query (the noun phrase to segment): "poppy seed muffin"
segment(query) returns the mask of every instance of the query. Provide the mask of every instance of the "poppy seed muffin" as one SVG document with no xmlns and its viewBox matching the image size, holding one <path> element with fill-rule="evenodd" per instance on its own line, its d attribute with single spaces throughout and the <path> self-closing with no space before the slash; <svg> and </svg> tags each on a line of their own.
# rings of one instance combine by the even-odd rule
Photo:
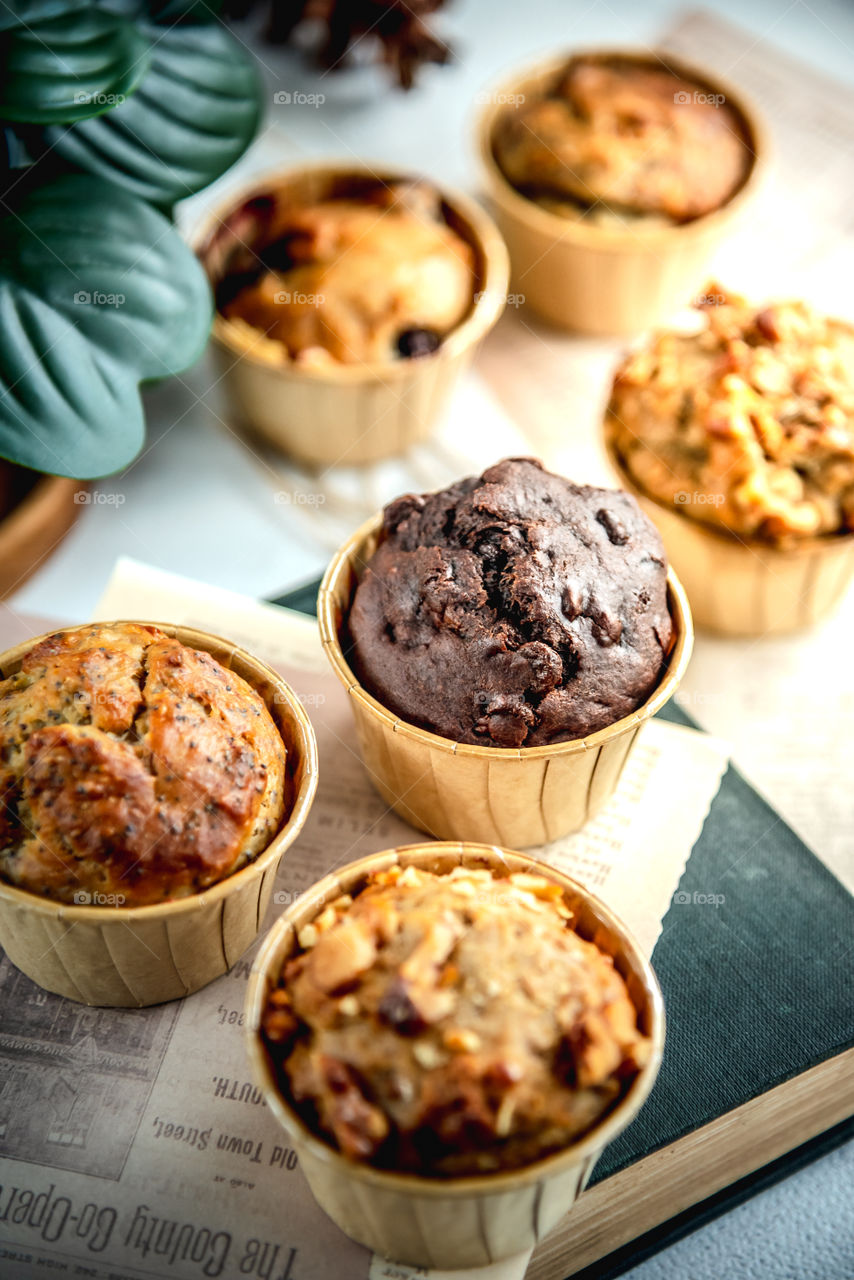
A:
<svg viewBox="0 0 854 1280">
<path fill-rule="evenodd" d="M 46 637 L 25 655 L 18 671 L 0 682 L 0 875 L 14 886 L 63 902 L 140 906 L 187 896 L 225 878 L 263 850 L 276 834 L 284 815 L 285 746 L 261 696 L 241 678 L 203 651 L 189 648 L 154 627 L 128 623 L 81 626 Z"/>
<path fill-rule="evenodd" d="M 561 886 L 537 875 L 457 867 L 445 874 L 400 865 L 370 874 L 361 890 L 329 904 L 299 933 L 300 952 L 288 960 L 270 996 L 260 1025 L 281 1088 L 309 1126 L 351 1159 L 422 1176 L 455 1177 L 518 1168 L 571 1144 L 614 1106 L 648 1058 L 651 1041 L 638 1029 L 638 1014 L 611 957 L 575 933 Z"/>
<path fill-rule="evenodd" d="M 457 742 L 511 748 L 544 745 L 584 737 L 629 715 L 648 698 L 660 679 L 674 631 L 667 603 L 667 563 L 659 534 L 629 494 L 578 485 L 546 471 L 537 460 L 508 459 L 437 494 L 404 496 L 385 508 L 380 544 L 362 573 L 348 615 L 349 660 L 363 685 L 387 708 L 409 722 Z"/>
<path fill-rule="evenodd" d="M 608 55 L 582 55 L 571 59 L 556 77 L 549 92 L 529 98 L 499 118 L 493 141 L 494 155 L 507 180 L 523 194 L 557 214 L 604 224 L 642 220 L 668 225 L 687 222 L 721 207 L 744 182 L 753 160 L 745 123 L 723 96 L 670 70 L 661 59 Z"/>
<path fill-rule="evenodd" d="M 226 318 L 252 327 L 279 343 L 297 364 L 317 368 L 413 358 L 430 354 L 471 310 L 475 288 L 474 249 L 446 222 L 439 194 L 424 182 L 383 183 L 376 179 L 317 202 L 304 204 L 271 196 L 252 201 L 257 232 L 251 247 L 240 244 L 217 288 L 217 305 Z"/>
<path fill-rule="evenodd" d="M 799 301 L 756 306 L 711 284 L 700 308 L 702 322 L 695 332 L 662 331 L 626 359 L 615 378 L 607 419 L 610 440 L 623 467 L 641 490 L 691 519 L 777 546 L 794 545 L 809 536 L 854 532 L 854 325 L 818 314 Z"/>
</svg>

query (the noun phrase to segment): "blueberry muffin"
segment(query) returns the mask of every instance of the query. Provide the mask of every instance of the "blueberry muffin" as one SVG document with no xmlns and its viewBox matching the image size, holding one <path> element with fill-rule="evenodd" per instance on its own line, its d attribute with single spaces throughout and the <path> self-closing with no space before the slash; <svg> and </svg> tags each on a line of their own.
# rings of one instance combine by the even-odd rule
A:
<svg viewBox="0 0 854 1280">
<path fill-rule="evenodd" d="M 458 742 L 494 747 L 539 746 L 583 737 L 624 718 L 646 701 L 659 682 L 674 636 L 667 598 L 667 562 L 659 534 L 629 494 L 578 485 L 546 471 L 536 459 L 509 459 L 432 495 L 406 495 L 385 507 L 380 545 L 362 573 L 349 613 L 345 652 L 361 683 L 386 707 L 409 722 Z"/>
<path fill-rule="evenodd" d="M 471 246 L 448 224 L 439 194 L 425 183 L 352 182 L 311 204 L 273 195 L 253 199 L 251 207 L 236 211 L 231 228 L 238 244 L 217 280 L 217 306 L 225 318 L 260 332 L 280 345 L 295 363 L 316 368 L 415 358 L 432 353 L 471 310 L 476 286 L 475 254 Z"/>
<path fill-rule="evenodd" d="M 151 626 L 115 622 L 63 630 L 42 640 L 24 656 L 19 670 L 0 681 L 0 876 L 16 887 L 62 902 L 88 902 L 133 907 L 186 897 L 230 875 L 268 846 L 284 819 L 286 748 L 261 696 L 242 679 L 205 652 L 187 647 Z"/>
<path fill-rule="evenodd" d="M 560 886 L 540 876 L 458 867 L 446 874 L 396 866 L 370 875 L 358 893 L 333 901 L 299 933 L 299 951 L 288 960 L 269 997 L 260 1027 L 282 1091 L 314 1131 L 352 1160 L 428 1177 L 464 1176 L 518 1168 L 569 1145 L 612 1109 L 650 1056 L 650 1040 L 638 1029 L 638 1014 L 611 957 L 577 934 Z"/>
<path fill-rule="evenodd" d="M 690 221 L 723 206 L 745 181 L 752 165 L 750 138 L 741 116 L 710 87 L 683 78 L 659 60 L 613 55 L 581 55 L 570 60 L 544 95 L 530 97 L 500 117 L 492 140 L 495 158 L 508 181 L 523 194 L 562 216 L 620 225 L 628 220 L 671 225 Z"/>
<path fill-rule="evenodd" d="M 701 323 L 695 332 L 661 332 L 627 358 L 615 377 L 606 426 L 619 463 L 642 491 L 662 502 L 675 505 L 684 515 L 738 535 L 780 545 L 796 543 L 800 538 L 854 531 L 854 326 L 816 313 L 800 301 L 758 306 L 711 284 L 700 307 Z"/>
</svg>

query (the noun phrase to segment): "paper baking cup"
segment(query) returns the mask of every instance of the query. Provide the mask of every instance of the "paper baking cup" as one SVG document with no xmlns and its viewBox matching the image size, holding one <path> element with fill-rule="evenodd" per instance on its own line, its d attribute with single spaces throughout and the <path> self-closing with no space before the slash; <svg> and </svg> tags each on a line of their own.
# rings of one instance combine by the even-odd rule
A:
<svg viewBox="0 0 854 1280">
<path fill-rule="evenodd" d="M 612 430 L 607 419 L 605 427 L 607 456 L 622 486 L 632 494 L 660 532 L 670 560 L 684 586 L 697 627 L 721 635 L 752 637 L 789 633 L 816 625 L 834 610 L 854 577 L 854 534 L 807 538 L 791 548 L 778 548 L 756 539 L 744 539 L 691 518 L 683 509 L 651 497 L 634 482 L 614 444 Z"/>
<path fill-rule="evenodd" d="M 480 341 L 492 327 L 505 306 L 509 271 L 507 250 L 493 222 L 476 203 L 459 193 L 437 187 L 449 225 L 474 248 L 476 267 L 475 294 L 470 313 L 431 355 L 415 359 L 309 369 L 292 362 L 282 345 L 217 313 L 211 336 L 226 391 L 241 423 L 302 463 L 317 467 L 369 463 L 403 453 L 430 433 Z M 344 161 L 271 174 L 231 200 L 206 222 L 196 240 L 198 254 L 211 272 L 211 259 L 221 253 L 227 217 L 247 201 L 274 190 L 311 203 L 327 197 L 334 182 L 372 178 L 387 182 L 414 178 L 412 174 Z"/>
<path fill-rule="evenodd" d="M 160 623 L 141 623 L 154 626 L 184 644 L 211 653 L 221 665 L 239 674 L 262 696 L 286 744 L 286 820 L 269 846 L 244 868 L 198 894 L 155 905 L 133 908 L 64 905 L 0 882 L 0 944 L 14 965 L 44 989 L 88 1005 L 119 1007 L 148 1006 L 188 995 L 227 972 L 256 938 L 268 906 L 279 862 L 305 822 L 317 786 L 317 753 L 314 732 L 303 707 L 287 683 L 262 662 L 226 640 L 195 629 Z M 25 654 L 45 636 L 31 639 L 0 655 L 0 679 L 17 671 Z"/>
<path fill-rule="evenodd" d="M 317 602 L 322 644 L 333 669 L 349 694 L 362 759 L 376 788 L 391 807 L 412 825 L 440 839 L 470 840 L 522 848 L 548 843 L 582 827 L 611 797 L 640 727 L 674 695 L 689 660 L 694 639 L 687 599 L 673 570 L 668 572 L 668 601 L 674 628 L 674 644 L 659 685 L 640 709 L 585 738 L 551 745 L 513 749 L 462 744 L 414 726 L 388 710 L 360 685 L 344 656 L 340 639 L 358 579 L 376 548 L 382 526 L 382 514 L 373 517 L 338 550 L 324 577 Z"/>
<path fill-rule="evenodd" d="M 663 51 L 651 55 L 634 51 L 587 51 L 605 59 L 618 57 L 646 65 L 663 66 L 716 94 L 721 93 L 742 118 L 754 158 L 745 182 L 723 207 L 688 223 L 657 228 L 599 227 L 561 217 L 522 195 L 507 181 L 494 156 L 493 143 L 496 125 L 520 95 L 522 103 L 547 91 L 573 55 L 569 52 L 518 74 L 489 95 L 489 104 L 480 114 L 477 125 L 478 144 L 492 209 L 510 252 L 513 291 L 550 322 L 560 327 L 598 335 L 630 334 L 656 324 L 687 304 L 706 281 L 709 260 L 721 241 L 730 233 L 756 192 L 766 150 L 762 128 L 752 107 L 721 79 Z"/>
<path fill-rule="evenodd" d="M 348 1236 L 384 1256 L 412 1266 L 453 1270 L 483 1266 L 533 1247 L 557 1224 L 580 1194 L 601 1151 L 632 1120 L 650 1092 L 658 1072 L 664 1040 L 664 1007 L 655 975 L 626 926 L 599 900 L 564 874 L 520 854 L 478 844 L 436 843 L 403 847 L 358 860 L 322 881 L 275 922 L 258 954 L 249 981 L 245 1021 L 248 1050 L 255 1076 L 275 1117 L 287 1131 L 298 1152 L 300 1163 L 318 1204 Z M 653 1041 L 650 1057 L 621 1100 L 587 1134 L 562 1151 L 517 1170 L 472 1177 L 434 1179 L 379 1170 L 344 1157 L 313 1134 L 278 1089 L 273 1068 L 259 1030 L 268 995 L 277 982 L 284 960 L 297 949 L 297 932 L 318 914 L 323 904 L 345 893 L 356 893 L 370 873 L 397 864 L 443 873 L 459 865 L 492 870 L 502 875 L 530 871 L 562 886 L 578 934 L 612 956 L 638 1013 L 639 1027 Z"/>
</svg>

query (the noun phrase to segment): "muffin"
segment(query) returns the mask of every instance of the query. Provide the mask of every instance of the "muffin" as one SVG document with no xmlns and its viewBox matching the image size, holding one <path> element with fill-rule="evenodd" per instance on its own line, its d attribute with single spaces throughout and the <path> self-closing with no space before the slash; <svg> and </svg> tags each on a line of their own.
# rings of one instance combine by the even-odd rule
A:
<svg viewBox="0 0 854 1280">
<path fill-rule="evenodd" d="M 476 283 L 473 248 L 445 222 L 438 193 L 424 182 L 393 183 L 377 183 L 338 198 L 302 205 L 273 198 L 252 204 L 261 230 L 251 249 L 239 247 L 216 289 L 216 303 L 224 316 L 247 324 L 279 342 L 294 361 L 323 368 L 330 360 L 348 364 L 416 358 L 432 353 L 470 310 Z"/>
<path fill-rule="evenodd" d="M 508 459 L 439 493 L 402 497 L 385 508 L 380 545 L 364 569 L 349 615 L 353 665 L 363 684 L 386 706 L 410 722 L 455 741 L 497 747 L 539 746 L 587 736 L 630 714 L 642 704 L 658 683 L 674 635 L 667 602 L 667 564 L 659 534 L 628 494 L 573 484 L 546 471 L 535 459 Z"/>
<path fill-rule="evenodd" d="M 186 995 L 225 973 L 255 939 L 268 906 L 279 861 L 303 825 L 317 785 L 316 746 L 311 726 L 297 697 L 277 674 L 233 644 L 190 628 L 119 622 L 72 628 L 25 642 L 0 656 L 0 943 L 13 963 L 41 987 L 85 1004 L 138 1007 Z"/>
<path fill-rule="evenodd" d="M 573 932 L 560 885 L 526 872 L 494 877 L 488 870 L 459 867 L 445 875 L 398 865 L 372 875 L 354 899 L 347 895 L 332 903 L 299 936 L 301 953 L 289 960 L 264 1012 L 262 1032 L 285 1089 L 308 1125 L 348 1157 L 385 1168 L 432 1177 L 469 1175 L 521 1167 L 568 1145 L 609 1111 L 649 1056 L 650 1042 L 637 1027 L 637 1013 L 612 959 Z"/>
<path fill-rule="evenodd" d="M 348 164 L 311 166 L 270 178 L 216 214 L 198 236 L 198 252 L 213 285 L 217 303 L 212 337 L 235 413 L 243 424 L 302 462 L 317 466 L 373 462 L 403 452 L 425 437 L 440 414 L 458 376 L 505 304 L 508 271 L 506 251 L 493 224 L 473 202 L 412 175 Z"/>
<path fill-rule="evenodd" d="M 759 538 L 781 546 L 805 537 L 850 532 L 854 527 L 854 326 L 817 314 L 800 301 L 757 306 L 710 285 L 700 327 L 696 332 L 662 332 L 627 358 L 616 374 L 609 409 L 612 444 L 634 481 L 657 501 L 680 505 L 685 516 L 723 528 L 742 538 Z"/>
<path fill-rule="evenodd" d="M 498 847 L 433 843 L 374 854 L 330 875 L 274 924 L 252 968 L 245 1015 L 248 1052 L 271 1113 L 284 1126 L 319 1204 L 346 1233 L 387 1257 L 415 1266 L 454 1270 L 482 1265 L 533 1247 L 571 1207 L 601 1150 L 633 1117 L 655 1080 L 664 1036 L 661 1000 L 652 971 L 623 925 L 593 896 L 558 871 Z"/>
<path fill-rule="evenodd" d="M 734 228 L 757 187 L 764 149 L 761 127 L 752 109 L 727 84 L 665 51 L 600 50 L 572 56 L 562 55 L 516 75 L 480 100 L 487 102 L 478 125 L 481 159 L 497 221 L 510 251 L 513 290 L 545 319 L 562 328 L 600 335 L 629 334 L 659 323 L 694 297 L 722 240 Z"/>
<path fill-rule="evenodd" d="M 321 639 L 333 669 L 351 700 L 361 754 L 371 779 L 387 803 L 408 822 L 438 838 L 472 840 L 524 848 L 553 841 L 584 825 L 610 798 L 641 725 L 673 695 L 691 655 L 692 628 L 684 592 L 665 560 L 659 536 L 628 495 L 571 484 L 530 459 L 510 459 L 434 495 L 406 495 L 366 524 L 341 547 L 325 574 L 317 602 Z"/>
<path fill-rule="evenodd" d="M 142 906 L 197 892 L 233 873 L 269 844 L 284 816 L 285 746 L 262 699 L 242 678 L 224 669 L 210 654 L 190 648 L 153 627 L 125 624 L 87 626 L 56 633 L 39 642 L 23 659 L 19 671 L 0 683 L 0 874 L 12 885 L 62 902 L 107 901 L 114 905 Z"/>
<path fill-rule="evenodd" d="M 717 94 L 659 62 L 644 63 L 622 55 L 582 55 L 571 59 L 541 96 L 535 96 L 499 119 L 494 136 L 495 157 L 508 181 L 524 195 L 563 217 L 589 219 L 598 224 L 650 221 L 654 225 L 684 223 L 721 207 L 746 179 L 751 161 L 748 138 L 740 115 Z"/>
</svg>

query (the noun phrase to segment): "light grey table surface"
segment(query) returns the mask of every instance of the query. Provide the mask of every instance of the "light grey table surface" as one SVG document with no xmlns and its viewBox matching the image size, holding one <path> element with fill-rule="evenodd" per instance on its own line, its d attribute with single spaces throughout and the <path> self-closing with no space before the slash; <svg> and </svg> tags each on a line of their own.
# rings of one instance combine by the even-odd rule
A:
<svg viewBox="0 0 854 1280">
<path fill-rule="evenodd" d="M 91 504 L 68 540 L 11 602 L 14 608 L 55 618 L 85 619 L 102 591 L 116 556 L 123 553 L 222 586 L 261 596 L 274 594 L 320 573 L 328 554 L 300 524 L 271 509 L 269 484 L 250 452 L 229 432 L 211 431 L 206 396 L 209 368 L 204 364 L 180 382 L 159 388 L 148 400 L 149 447 L 127 474 L 106 483 L 105 490 L 124 494 L 123 505 Z M 477 189 L 470 138 L 472 104 L 479 90 L 516 65 L 555 48 L 599 44 L 652 44 L 681 9 L 667 0 L 576 0 L 455 0 L 441 21 L 458 52 L 458 62 L 450 69 L 428 69 L 412 95 L 378 92 L 377 72 L 367 69 L 322 79 L 287 55 L 261 49 L 268 100 L 265 126 L 251 154 L 240 163 L 245 172 L 315 156 L 361 156 L 418 169 L 462 188 Z M 627 1272 L 635 1280 L 854 1280 L 854 1143 L 850 1143 Z M 722 0 L 714 10 L 792 55 L 822 67 L 838 79 L 854 82 L 854 7 L 839 0 Z M 289 111 L 273 102 L 273 92 L 280 87 L 327 94 L 325 107 Z M 834 868 L 844 876 L 853 859 L 836 839 Z M 800 829 L 810 838 L 809 813 Z"/>
</svg>

